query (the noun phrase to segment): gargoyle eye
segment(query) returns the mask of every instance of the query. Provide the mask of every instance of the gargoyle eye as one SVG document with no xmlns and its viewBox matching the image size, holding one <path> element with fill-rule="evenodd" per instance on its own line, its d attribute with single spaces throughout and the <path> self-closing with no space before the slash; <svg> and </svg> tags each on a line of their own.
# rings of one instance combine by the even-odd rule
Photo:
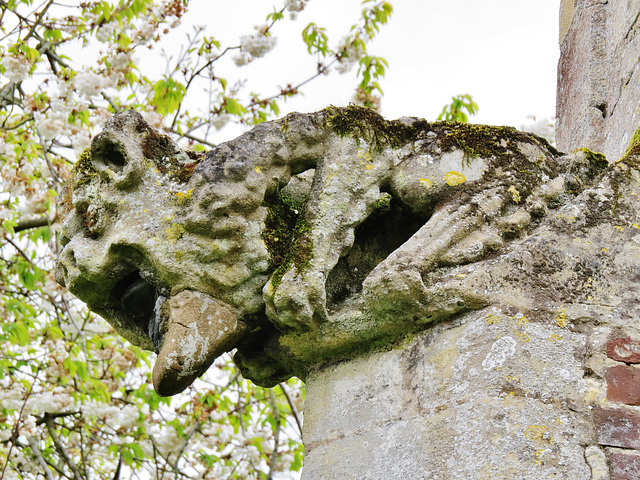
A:
<svg viewBox="0 0 640 480">
<path fill-rule="evenodd" d="M 108 144 L 101 153 L 100 158 L 104 163 L 108 167 L 112 170 L 116 172 L 120 171 L 124 168 L 126 164 L 126 160 L 124 154 L 113 144 Z"/>
</svg>

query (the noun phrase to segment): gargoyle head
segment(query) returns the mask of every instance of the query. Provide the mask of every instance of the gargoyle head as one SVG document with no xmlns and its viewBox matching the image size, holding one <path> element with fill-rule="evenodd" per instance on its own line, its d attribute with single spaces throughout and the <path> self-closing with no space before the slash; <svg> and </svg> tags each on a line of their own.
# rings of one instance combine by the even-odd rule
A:
<svg viewBox="0 0 640 480">
<path fill-rule="evenodd" d="M 216 357 L 233 348 L 242 337 L 257 329 L 260 322 L 256 315 L 262 308 L 261 289 L 267 280 L 268 254 L 255 229 L 263 218 L 253 218 L 262 199 L 242 194 L 242 186 L 211 185 L 204 189 L 205 178 L 196 169 L 202 157 L 192 153 L 187 154 L 170 139 L 154 130 L 135 112 L 129 111 L 113 116 L 75 165 L 66 201 L 70 210 L 64 223 L 61 238 L 63 249 L 56 272 L 57 280 L 110 322 L 120 334 L 138 346 L 157 351 L 159 355 L 154 370 L 154 385 L 160 395 L 170 395 L 181 391 L 206 370 Z M 224 208 L 231 201 L 235 208 Z"/>
</svg>

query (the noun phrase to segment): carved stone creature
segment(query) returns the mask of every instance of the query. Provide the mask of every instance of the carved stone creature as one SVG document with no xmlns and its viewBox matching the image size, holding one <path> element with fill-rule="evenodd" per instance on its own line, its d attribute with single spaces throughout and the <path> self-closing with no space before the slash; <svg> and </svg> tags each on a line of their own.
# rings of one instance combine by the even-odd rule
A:
<svg viewBox="0 0 640 480">
<path fill-rule="evenodd" d="M 500 291 L 496 277 L 486 276 L 491 261 L 587 187 L 607 165 L 603 157 L 582 151 L 563 157 L 541 138 L 509 128 L 430 122 L 409 117 L 387 122 L 370 110 L 353 107 L 328 109 L 312 114 L 292 114 L 279 121 L 267 122 L 203 155 L 184 151 L 166 136 L 155 131 L 135 112 L 123 112 L 113 117 L 76 164 L 66 203 L 70 209 L 63 228 L 57 278 L 133 343 L 158 352 L 153 384 L 160 395 L 171 395 L 182 391 L 222 353 L 238 348 L 234 358 L 244 376 L 266 387 L 294 375 L 304 378 L 311 367 L 386 346 L 434 323 L 491 304 Z"/>
</svg>

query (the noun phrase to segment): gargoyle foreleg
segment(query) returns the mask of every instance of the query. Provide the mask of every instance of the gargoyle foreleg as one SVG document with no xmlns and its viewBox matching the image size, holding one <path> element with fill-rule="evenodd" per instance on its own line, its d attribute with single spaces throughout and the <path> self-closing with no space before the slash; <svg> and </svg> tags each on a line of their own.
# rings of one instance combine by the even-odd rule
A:
<svg viewBox="0 0 640 480">
<path fill-rule="evenodd" d="M 324 157 L 317 165 L 309 200 L 304 215 L 305 227 L 304 240 L 300 243 L 310 250 L 306 253 L 304 261 L 293 262 L 280 278 L 273 276 L 263 291 L 267 315 L 281 329 L 301 329 L 310 328 L 324 321 L 327 315 L 325 285 L 327 277 L 342 255 L 349 251 L 354 242 L 354 229 L 370 215 L 381 198 L 380 186 L 384 184 L 390 173 L 393 163 L 393 154 L 389 149 L 382 152 L 367 152 L 365 143 L 333 136 L 327 143 L 327 149 Z M 349 161 L 353 157 L 360 161 Z"/>
<path fill-rule="evenodd" d="M 370 314 L 384 322 L 389 321 L 389 328 L 395 328 L 394 324 L 413 322 L 419 319 L 434 320 L 453 314 L 462 309 L 468 308 L 467 303 L 477 303 L 479 298 L 462 298 L 459 292 L 441 292 L 436 284 L 430 284 L 426 278 L 429 273 L 442 266 L 442 259 L 450 257 L 449 252 L 465 247 L 464 263 L 482 255 L 488 250 L 498 248 L 502 244 L 501 239 L 485 226 L 486 215 L 473 202 L 461 205 L 449 205 L 435 212 L 428 222 L 423 226 L 406 242 L 372 270 L 364 282 L 363 291 L 366 307 Z"/>
</svg>

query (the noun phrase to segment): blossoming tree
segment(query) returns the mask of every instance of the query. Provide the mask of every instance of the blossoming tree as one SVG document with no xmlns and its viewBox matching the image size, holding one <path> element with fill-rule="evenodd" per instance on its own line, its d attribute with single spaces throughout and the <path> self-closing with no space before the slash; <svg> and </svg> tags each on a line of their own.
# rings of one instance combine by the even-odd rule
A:
<svg viewBox="0 0 640 480">
<path fill-rule="evenodd" d="M 211 134 L 235 122 L 249 126 L 278 115 L 282 100 L 299 95 L 307 82 L 330 73 L 358 69 L 355 101 L 373 108 L 379 104 L 379 79 L 385 74 L 386 60 L 369 54 L 366 46 L 393 12 L 389 2 L 364 0 L 361 15 L 347 34 L 332 48 L 325 29 L 311 22 L 301 33 L 309 54 L 317 58 L 317 67 L 304 81 L 278 88 L 274 94 L 246 93 L 242 82 L 222 77 L 218 65 L 229 56 L 237 68 L 268 55 L 275 46 L 278 27 L 306 7 L 304 0 L 287 0 L 266 15 L 265 23 L 239 38 L 238 44 L 224 45 L 205 27 L 195 27 L 177 58 L 162 58 L 155 45 L 189 19 L 189 0 L 106 0 L 67 5 L 56 1 L 0 0 L 0 236 L 0 343 L 0 479 L 187 478 L 291 478 L 302 466 L 302 447 L 300 433 L 303 392 L 300 382 L 291 381 L 272 389 L 259 388 L 241 378 L 231 363 L 220 358 L 205 377 L 173 400 L 156 396 L 150 385 L 151 353 L 130 346 L 54 281 L 52 268 L 57 252 L 58 204 L 74 163 L 109 116 L 126 108 L 140 111 L 153 126 L 168 133 L 189 149 L 203 150 L 212 143 Z M 153 56 L 166 63 L 166 73 L 153 78 L 136 67 L 135 57 Z M 73 60 L 69 56 L 79 44 L 96 54 Z M 205 94 L 204 108 L 194 110 L 186 107 Z"/>
</svg>

